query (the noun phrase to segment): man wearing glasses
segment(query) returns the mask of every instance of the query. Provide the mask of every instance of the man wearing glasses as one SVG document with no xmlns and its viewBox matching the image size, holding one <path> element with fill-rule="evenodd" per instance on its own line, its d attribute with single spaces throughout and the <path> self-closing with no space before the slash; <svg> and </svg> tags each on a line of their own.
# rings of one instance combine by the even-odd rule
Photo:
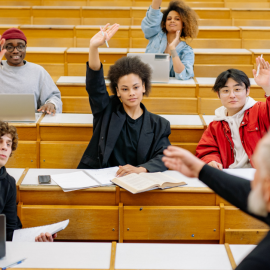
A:
<svg viewBox="0 0 270 270">
<path fill-rule="evenodd" d="M 196 151 L 196 156 L 212 167 L 222 170 L 224 168 L 248 168 L 252 167 L 252 162 L 251 157 L 258 142 L 268 130 L 270 125 L 270 70 L 269 63 L 264 61 L 262 58 L 256 58 L 257 66 L 260 64 L 260 70 L 258 74 L 253 70 L 254 77 L 257 85 L 263 88 L 265 92 L 266 102 L 256 102 L 253 98 L 249 97 L 250 91 L 250 83 L 249 79 L 245 73 L 236 69 L 230 69 L 222 73 L 217 78 L 213 90 L 221 101 L 222 107 L 216 109 L 214 121 L 210 123 L 199 142 Z"/>
<path fill-rule="evenodd" d="M 24 60 L 26 53 L 27 40 L 24 34 L 20 29 L 12 28 L 4 32 L 0 40 L 2 45 L 0 50 L 5 50 L 5 56 L 7 60 L 1 62 L 0 71 L 0 93 L 20 93 L 34 94 L 36 102 L 36 111 L 50 114 L 61 113 L 62 111 L 62 104 L 60 91 L 58 89 L 47 71 L 41 66 Z"/>
</svg>

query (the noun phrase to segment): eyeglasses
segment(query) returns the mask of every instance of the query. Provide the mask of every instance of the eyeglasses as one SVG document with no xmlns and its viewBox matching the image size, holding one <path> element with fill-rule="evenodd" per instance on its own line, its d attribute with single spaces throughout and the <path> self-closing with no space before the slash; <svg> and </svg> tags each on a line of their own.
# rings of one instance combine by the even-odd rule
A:
<svg viewBox="0 0 270 270">
<path fill-rule="evenodd" d="M 9 52 L 10 52 L 10 53 L 14 51 L 15 48 L 20 52 L 24 51 L 26 47 L 26 46 L 21 44 L 19 45 L 14 47 L 13 45 L 8 45 L 4 48 Z"/>
<path fill-rule="evenodd" d="M 243 92 L 247 89 L 243 88 L 237 88 L 232 90 L 234 94 L 234 95 L 238 96 L 243 94 Z M 229 96 L 231 92 L 230 90 L 226 89 L 222 89 L 219 91 L 220 95 L 225 96 Z"/>
</svg>

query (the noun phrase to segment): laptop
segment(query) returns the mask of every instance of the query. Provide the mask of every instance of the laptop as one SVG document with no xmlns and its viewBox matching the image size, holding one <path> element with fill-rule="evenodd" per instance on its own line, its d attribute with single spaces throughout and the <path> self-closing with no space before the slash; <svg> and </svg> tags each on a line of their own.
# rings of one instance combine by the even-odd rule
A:
<svg viewBox="0 0 270 270">
<path fill-rule="evenodd" d="M 151 67 L 152 71 L 152 77 L 151 82 L 167 83 L 169 82 L 170 66 L 170 56 L 169 54 L 157 53 L 128 53 L 127 56 L 130 57 L 138 56 L 141 60 L 143 62 L 147 64 Z"/>
<path fill-rule="evenodd" d="M 1 258 L 5 257 L 6 253 L 6 218 L 4 214 L 0 214 L 0 258 Z"/>
<path fill-rule="evenodd" d="M 35 122 L 36 120 L 35 109 L 35 99 L 34 94 L 0 94 L 0 120 L 2 121 L 15 122 Z"/>
</svg>

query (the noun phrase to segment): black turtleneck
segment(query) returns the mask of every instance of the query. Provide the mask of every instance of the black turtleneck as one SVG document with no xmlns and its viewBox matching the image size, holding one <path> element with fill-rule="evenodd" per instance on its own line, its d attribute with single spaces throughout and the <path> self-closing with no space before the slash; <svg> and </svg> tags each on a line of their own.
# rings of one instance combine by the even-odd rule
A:
<svg viewBox="0 0 270 270">
<path fill-rule="evenodd" d="M 5 167 L 1 167 L 0 170 L 0 214 L 5 214 L 6 218 L 6 237 L 7 241 L 11 241 L 12 239 L 14 230 L 22 228 L 21 222 L 17 216 L 16 194 L 16 183 L 15 179 L 8 174 Z"/>
</svg>

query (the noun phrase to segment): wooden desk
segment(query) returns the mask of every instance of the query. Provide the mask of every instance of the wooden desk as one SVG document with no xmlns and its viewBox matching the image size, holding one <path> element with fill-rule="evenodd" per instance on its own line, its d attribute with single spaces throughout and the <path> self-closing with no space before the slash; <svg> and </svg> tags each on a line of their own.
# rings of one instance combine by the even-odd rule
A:
<svg viewBox="0 0 270 270">
<path fill-rule="evenodd" d="M 115 269 L 188 269 L 213 269 L 232 270 L 231 265 L 224 245 L 200 245 L 192 244 L 194 245 L 174 244 L 128 244 L 117 244 L 115 264 Z"/>
<path fill-rule="evenodd" d="M 48 6 L 34 6 L 32 8 L 33 24 L 38 25 L 77 25 L 81 24 L 81 7 L 63 6 L 52 7 Z"/>
<path fill-rule="evenodd" d="M 100 31 L 100 30 L 99 26 L 95 25 L 86 25 L 88 26 L 82 25 L 80 25 L 75 27 L 75 31 L 76 43 L 73 47 L 89 47 L 90 40 L 96 33 Z M 120 26 L 118 31 L 116 33 L 110 40 L 109 42 L 110 48 L 127 48 L 130 46 L 129 35 L 129 26 Z M 106 44 L 104 44 L 103 48 L 106 48 Z M 93 23 L 91 19 L 91 24 Z"/>
<path fill-rule="evenodd" d="M 23 168 L 29 167 L 30 168 L 35 168 L 39 166 L 39 138 L 38 123 L 41 119 L 41 114 L 39 113 L 39 119 L 34 123 L 18 123 L 12 122 L 10 124 L 16 127 L 19 138 L 19 142 L 18 147 L 6 165 L 6 167 Z"/>
<path fill-rule="evenodd" d="M 189 179 L 174 171 L 168 171 L 164 173 L 187 183 L 187 186 L 164 190 L 154 190 L 135 195 L 113 186 L 109 187 L 95 188 L 70 192 L 64 192 L 53 182 L 49 185 L 38 185 L 38 175 L 47 175 L 59 173 L 73 172 L 75 170 L 30 169 L 27 173 L 19 187 L 19 195 L 18 214 L 24 227 L 40 226 L 44 224 L 58 222 L 65 219 L 70 219 L 70 223 L 67 229 L 63 231 L 59 239 L 72 240 L 117 240 L 121 242 L 160 241 L 166 242 L 170 241 L 179 242 L 183 241 L 205 243 L 224 243 L 225 233 L 229 228 L 235 230 L 246 230 L 246 239 L 256 230 L 269 229 L 266 225 L 245 214 L 222 199 L 197 179 Z M 248 171 L 230 170 L 234 174 L 251 175 Z M 77 234 L 72 234 L 75 230 Z"/>
<path fill-rule="evenodd" d="M 41 47 L 43 48 L 35 47 L 27 47 L 27 50 L 25 60 L 31 62 L 38 64 L 44 67 L 51 76 L 61 76 L 66 75 L 65 70 L 65 55 L 67 48 L 65 47 L 54 47 L 56 48 L 48 47 Z"/>
<path fill-rule="evenodd" d="M 29 6 L 13 6 L 9 4 L 8 6 L 1 6 L 0 9 L 1 16 L 0 21 L 1 24 L 16 24 L 14 25 L 21 24 L 31 24 L 31 7 Z"/>
<path fill-rule="evenodd" d="M 48 269 L 110 269 L 112 244 L 110 243 L 59 243 L 46 243 L 24 242 L 20 243 L 8 242 L 6 244 L 6 252 L 7 256 L 2 260 L 1 258 L 0 267 L 6 266 L 9 262 L 13 263 L 23 258 L 27 258 L 23 263 L 14 267 L 14 269 L 37 269 L 41 268 Z M 44 254 L 48 255 L 50 259 L 44 259 Z M 60 237 L 62 232 L 58 233 Z"/>
<path fill-rule="evenodd" d="M 86 72 L 86 63 L 88 60 L 89 52 L 89 48 L 71 48 L 67 50 L 67 64 L 68 70 L 67 75 L 70 76 L 85 76 Z M 127 49 L 119 48 L 99 48 L 99 52 L 100 60 L 103 64 L 104 71 L 104 75 L 106 76 L 110 66 L 114 64 L 117 60 L 127 55 Z"/>
<path fill-rule="evenodd" d="M 216 77 L 222 72 L 230 68 L 234 68 L 239 69 L 243 71 L 250 77 L 252 77 L 252 70 L 253 66 L 252 61 L 252 54 L 250 51 L 243 49 L 194 49 L 195 57 L 194 72 L 196 77 Z"/>
<path fill-rule="evenodd" d="M 27 37 L 27 45 L 30 47 L 71 47 L 75 46 L 74 41 L 74 25 L 21 25 L 20 28 L 24 33 Z"/>
</svg>

